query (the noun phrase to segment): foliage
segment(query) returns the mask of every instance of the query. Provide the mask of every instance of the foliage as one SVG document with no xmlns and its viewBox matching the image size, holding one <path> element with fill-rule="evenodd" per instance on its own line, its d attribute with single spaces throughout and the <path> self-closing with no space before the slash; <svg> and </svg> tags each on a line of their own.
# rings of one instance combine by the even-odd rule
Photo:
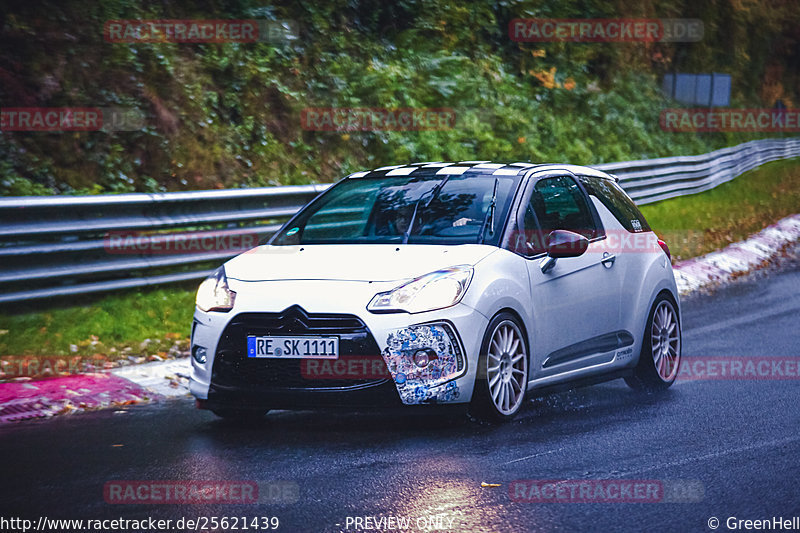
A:
<svg viewBox="0 0 800 533">
<path fill-rule="evenodd" d="M 113 0 L 95 3 L 76 0 L 33 2 L 11 0 L 0 10 L 0 104 L 5 107 L 37 106 L 44 107 L 77 106 L 134 108 L 146 115 L 145 125 L 132 131 L 55 133 L 0 132 L 0 195 L 85 194 L 240 187 L 332 181 L 353 170 L 418 160 L 502 159 L 591 163 L 702 152 L 752 138 L 744 135 L 667 133 L 659 130 L 659 110 L 676 105 L 660 96 L 660 77 L 669 70 L 734 72 L 734 103 L 747 107 L 771 106 L 778 97 L 791 105 L 797 73 L 792 65 L 797 33 L 787 21 L 798 20 L 798 4 L 789 0 L 715 0 L 702 4 L 685 0 L 670 0 L 652 5 L 625 0 L 544 0 L 488 2 L 344 0 L 265 6 L 250 0 L 171 2 Z M 518 17 L 635 17 L 701 17 L 707 33 L 703 43 L 514 43 L 508 36 L 508 21 Z M 103 40 L 103 23 L 116 19 L 261 19 L 297 21 L 300 38 L 283 43 L 262 42 L 238 44 L 110 43 Z M 300 117 L 305 107 L 453 108 L 459 120 L 451 130 L 435 131 L 320 132 L 303 130 Z"/>
</svg>

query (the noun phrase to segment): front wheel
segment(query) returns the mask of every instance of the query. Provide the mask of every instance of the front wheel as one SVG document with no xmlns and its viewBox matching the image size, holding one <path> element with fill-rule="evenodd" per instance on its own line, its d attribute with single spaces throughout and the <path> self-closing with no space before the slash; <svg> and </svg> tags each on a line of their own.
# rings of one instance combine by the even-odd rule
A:
<svg viewBox="0 0 800 533">
<path fill-rule="evenodd" d="M 470 408 L 471 414 L 479 419 L 496 422 L 509 420 L 517 414 L 523 403 L 527 387 L 528 365 L 528 347 L 518 320 L 510 313 L 500 313 L 492 320 L 485 333 L 478 362 L 477 375 Z"/>
<path fill-rule="evenodd" d="M 681 334 L 679 318 L 675 306 L 670 298 L 662 294 L 656 300 L 649 315 L 638 363 L 630 377 L 625 378 L 626 383 L 633 389 L 654 392 L 664 390 L 671 386 L 677 376 L 681 358 Z"/>
</svg>

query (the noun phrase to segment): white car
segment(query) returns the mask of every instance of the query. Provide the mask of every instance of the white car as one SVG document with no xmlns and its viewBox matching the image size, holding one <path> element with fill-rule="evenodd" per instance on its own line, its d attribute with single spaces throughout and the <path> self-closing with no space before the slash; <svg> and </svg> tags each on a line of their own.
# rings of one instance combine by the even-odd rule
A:
<svg viewBox="0 0 800 533">
<path fill-rule="evenodd" d="M 634 389 L 661 390 L 673 384 L 681 358 L 680 304 L 667 246 L 654 235 L 638 208 L 609 174 L 583 166 L 459 162 L 393 166 L 352 174 L 321 194 L 290 219 L 268 242 L 232 259 L 199 286 L 192 330 L 192 376 L 190 388 L 199 406 L 224 417 L 262 416 L 269 409 L 301 409 L 340 406 L 366 407 L 460 403 L 481 419 L 504 420 L 518 414 L 526 396 L 623 377 Z"/>
</svg>

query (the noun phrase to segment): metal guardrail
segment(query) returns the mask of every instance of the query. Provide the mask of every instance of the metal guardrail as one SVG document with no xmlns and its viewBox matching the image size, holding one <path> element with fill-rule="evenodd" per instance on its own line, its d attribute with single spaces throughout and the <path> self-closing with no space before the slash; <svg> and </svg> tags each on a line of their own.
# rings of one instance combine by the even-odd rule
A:
<svg viewBox="0 0 800 533">
<path fill-rule="evenodd" d="M 800 138 L 757 140 L 695 156 L 684 156 L 593 165 L 598 169 L 615 174 L 620 178 L 620 184 L 637 203 L 641 205 L 679 196 L 703 192 L 735 178 L 748 171 L 768 162 L 800 156 Z"/>
<path fill-rule="evenodd" d="M 64 296 L 75 296 L 97 292 L 199 279 L 208 275 L 213 267 L 242 251 L 223 248 L 201 253 L 197 251 L 162 253 L 149 251 L 120 253 L 110 246 L 110 235 L 122 238 L 128 233 L 140 232 L 137 242 L 151 248 L 166 237 L 209 230 L 215 236 L 248 235 L 253 238 L 270 236 L 289 217 L 330 185 L 316 185 L 152 194 L 132 194 L 68 197 L 0 197 L 0 303 Z M 623 187 L 639 205 L 708 190 L 766 162 L 800 156 L 800 138 L 758 140 L 700 155 L 633 161 L 596 165 L 600 169 L 617 175 Z"/>
</svg>

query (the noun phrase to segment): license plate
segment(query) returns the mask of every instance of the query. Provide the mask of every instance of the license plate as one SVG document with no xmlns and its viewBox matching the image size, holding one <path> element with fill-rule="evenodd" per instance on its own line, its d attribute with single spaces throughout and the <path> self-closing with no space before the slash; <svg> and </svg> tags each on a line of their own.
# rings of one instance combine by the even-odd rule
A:
<svg viewBox="0 0 800 533">
<path fill-rule="evenodd" d="M 277 336 L 247 336 L 247 342 L 248 358 L 278 358 L 285 359 L 289 358 L 302 359 L 308 358 L 321 359 L 337 359 L 339 354 L 339 337 L 317 337 L 305 336 L 299 337 Z"/>
</svg>

